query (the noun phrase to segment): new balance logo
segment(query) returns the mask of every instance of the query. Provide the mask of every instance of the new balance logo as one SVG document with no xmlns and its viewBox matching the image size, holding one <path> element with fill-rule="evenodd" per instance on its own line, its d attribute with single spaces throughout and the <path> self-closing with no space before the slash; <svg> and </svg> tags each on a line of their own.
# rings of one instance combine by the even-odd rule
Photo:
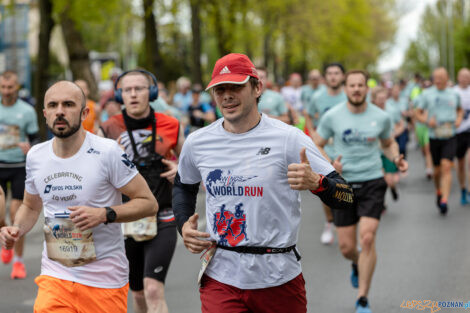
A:
<svg viewBox="0 0 470 313">
<path fill-rule="evenodd" d="M 268 148 L 262 148 L 258 151 L 257 155 L 265 155 L 269 154 L 271 148 L 267 147 Z"/>
<path fill-rule="evenodd" d="M 220 74 L 227 74 L 231 73 L 231 72 L 226 65 L 219 73 Z"/>
</svg>

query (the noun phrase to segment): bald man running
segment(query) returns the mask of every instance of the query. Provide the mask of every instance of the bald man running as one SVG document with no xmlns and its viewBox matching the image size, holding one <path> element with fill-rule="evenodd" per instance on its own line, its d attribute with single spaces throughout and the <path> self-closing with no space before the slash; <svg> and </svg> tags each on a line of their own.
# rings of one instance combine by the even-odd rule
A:
<svg viewBox="0 0 470 313">
<path fill-rule="evenodd" d="M 45 221 L 44 226 L 45 242 L 42 256 L 41 273 L 35 281 L 39 287 L 33 312 L 127 312 L 128 269 L 120 223 L 132 221 L 147 216 L 155 215 L 158 207 L 155 199 L 145 181 L 115 141 L 99 137 L 84 130 L 82 124 L 88 112 L 82 90 L 74 83 L 61 81 L 49 88 L 45 95 L 43 110 L 47 125 L 56 137 L 48 141 L 36 145 L 29 151 L 26 161 L 26 177 L 24 198 L 12 225 L 0 229 L 0 244 L 7 249 L 12 249 L 17 241 L 32 229 L 44 207 Z M 129 202 L 122 204 L 122 193 L 130 198 Z"/>
</svg>

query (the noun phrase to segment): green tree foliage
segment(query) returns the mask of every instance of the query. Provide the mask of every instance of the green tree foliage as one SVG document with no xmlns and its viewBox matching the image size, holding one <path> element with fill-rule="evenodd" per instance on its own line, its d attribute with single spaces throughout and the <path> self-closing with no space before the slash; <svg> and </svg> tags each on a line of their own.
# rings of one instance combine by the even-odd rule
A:
<svg viewBox="0 0 470 313">
<path fill-rule="evenodd" d="M 433 68 L 439 66 L 445 66 L 450 73 L 453 80 L 459 68 L 470 65 L 470 47 L 468 43 L 470 42 L 470 2 L 463 0 L 439 0 L 432 6 L 427 7 L 423 16 L 419 27 L 420 31 L 416 40 L 410 43 L 402 67 L 403 71 L 414 72 L 420 72 L 429 75 Z"/>
</svg>

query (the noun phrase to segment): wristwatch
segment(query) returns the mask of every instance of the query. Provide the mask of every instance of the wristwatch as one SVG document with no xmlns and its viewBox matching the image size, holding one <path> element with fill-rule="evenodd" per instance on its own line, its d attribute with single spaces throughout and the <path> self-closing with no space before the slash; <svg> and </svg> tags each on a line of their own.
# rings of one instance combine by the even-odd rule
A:
<svg viewBox="0 0 470 313">
<path fill-rule="evenodd" d="M 105 225 L 109 223 L 113 223 L 116 219 L 117 215 L 115 211 L 110 207 L 105 207 L 106 211 L 106 222 L 104 223 Z"/>
</svg>

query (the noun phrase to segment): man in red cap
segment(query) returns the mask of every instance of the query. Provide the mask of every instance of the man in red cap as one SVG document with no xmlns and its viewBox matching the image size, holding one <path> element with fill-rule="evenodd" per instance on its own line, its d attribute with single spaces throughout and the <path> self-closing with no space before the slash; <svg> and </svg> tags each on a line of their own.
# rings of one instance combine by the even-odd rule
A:
<svg viewBox="0 0 470 313">
<path fill-rule="evenodd" d="M 353 201 L 352 189 L 323 157 L 312 141 L 298 129 L 258 112 L 257 104 L 263 88 L 254 66 L 247 56 L 240 54 L 228 54 L 215 63 L 211 81 L 208 86 L 224 118 L 190 134 L 183 146 L 173 191 L 173 208 L 178 228 L 189 251 L 197 253 L 207 250 L 203 256 L 203 266 L 200 273 L 200 294 L 203 312 L 259 312 L 263 313 L 286 312 L 303 312 L 307 310 L 305 284 L 301 271 L 300 256 L 295 248 L 300 224 L 300 199 L 299 190 L 310 190 L 334 209 L 351 209 Z M 206 232 L 198 231 L 198 215 L 195 211 L 197 193 L 201 180 L 206 187 Z"/>
</svg>

